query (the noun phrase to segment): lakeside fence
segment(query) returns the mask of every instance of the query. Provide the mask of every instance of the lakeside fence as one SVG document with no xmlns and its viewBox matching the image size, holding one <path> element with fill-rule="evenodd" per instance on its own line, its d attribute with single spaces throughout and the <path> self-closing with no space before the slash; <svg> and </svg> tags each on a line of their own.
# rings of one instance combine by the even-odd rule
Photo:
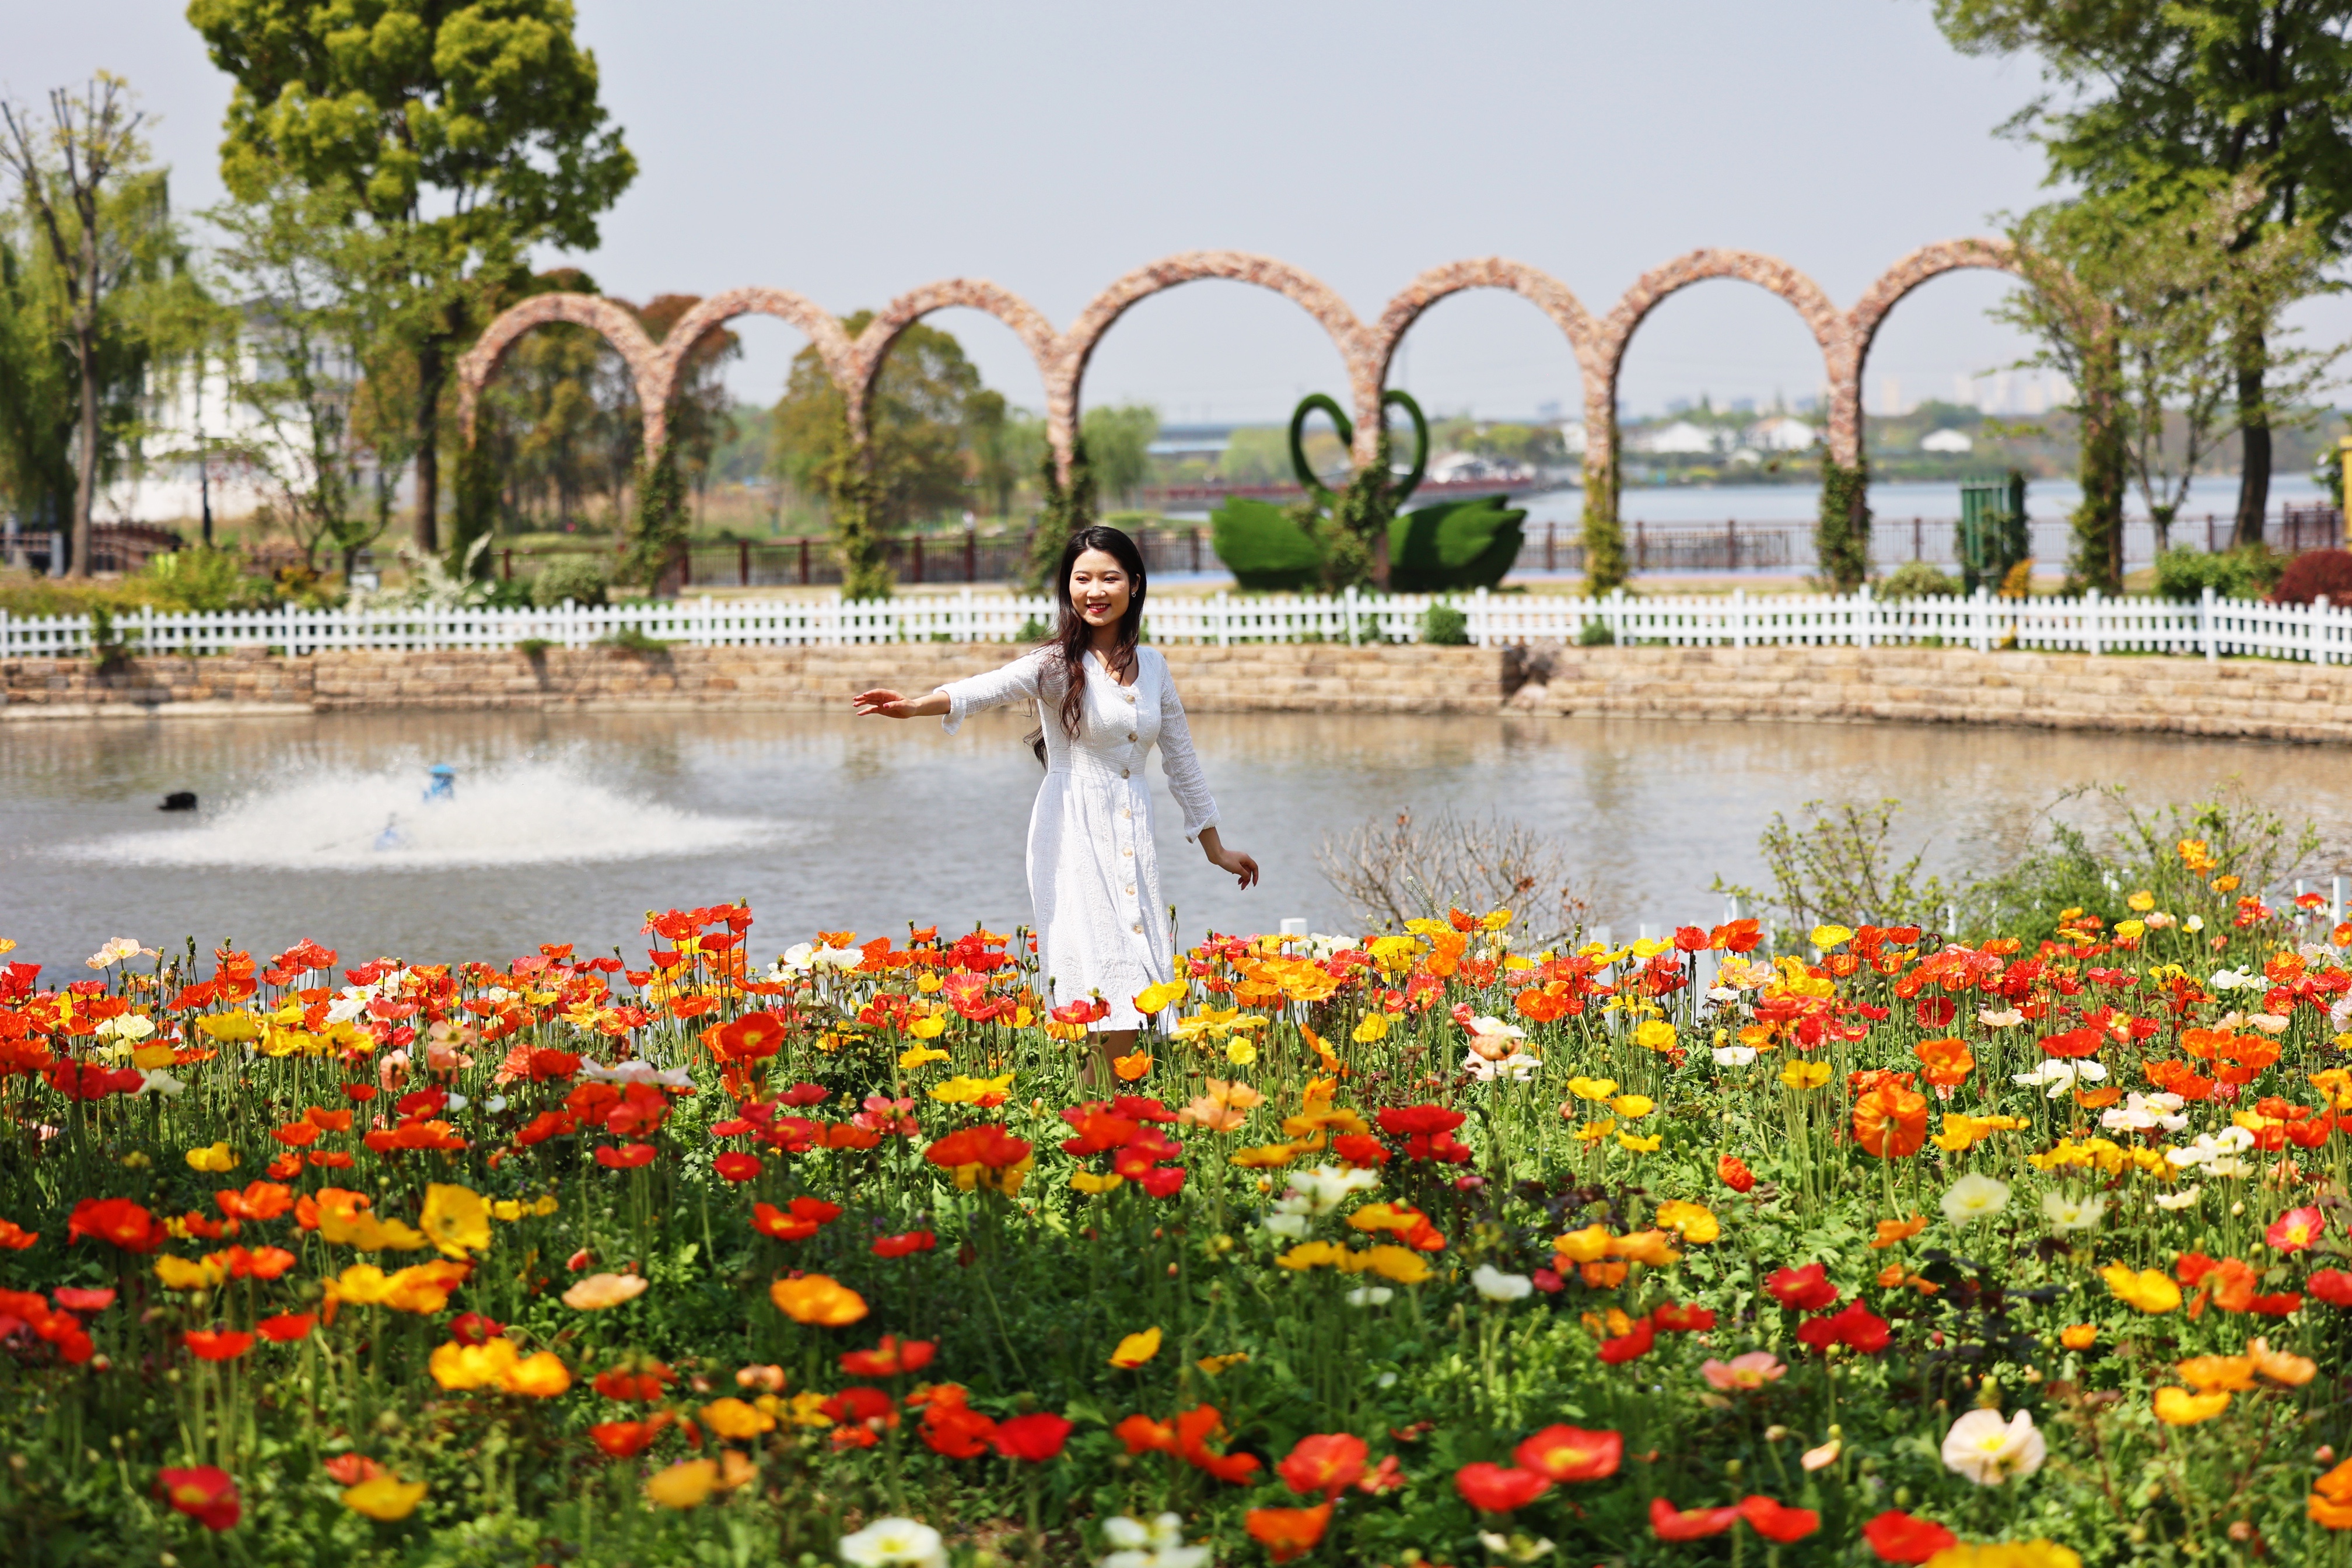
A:
<svg viewBox="0 0 2352 1568">
<path fill-rule="evenodd" d="M 1427 609 L 1442 603 L 1461 610 L 1475 646 L 1578 641 L 1597 625 L 1617 644 L 1742 647 L 1780 645 L 1908 646 L 2271 658 L 2327 664 L 2352 663 L 2352 607 L 2221 599 L 2210 590 L 2198 602 L 2105 597 L 2006 599 L 1992 596 L 1884 599 L 1870 595 L 1613 595 L 1597 598 L 1480 592 L 1462 595 L 1166 595 L 1154 601 L 1146 626 L 1152 641 L 1177 644 L 1418 641 Z M 834 646 L 919 641 L 1011 642 L 1054 616 L 1051 599 L 969 587 L 961 592 L 880 600 L 721 601 L 704 598 L 606 606 L 317 609 L 121 614 L 111 623 L 127 653 L 205 655 L 259 646 L 298 655 L 336 649 L 433 650 L 590 646 L 623 638 L 704 646 Z M 76 656 L 92 651 L 89 616 L 14 617 L 0 612 L 0 658 Z"/>
</svg>

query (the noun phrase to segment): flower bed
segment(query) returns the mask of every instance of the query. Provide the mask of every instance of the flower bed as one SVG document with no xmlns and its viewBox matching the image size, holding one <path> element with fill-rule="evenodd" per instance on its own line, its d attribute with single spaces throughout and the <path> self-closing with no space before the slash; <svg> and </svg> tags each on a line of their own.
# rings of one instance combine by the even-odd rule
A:
<svg viewBox="0 0 2352 1568">
<path fill-rule="evenodd" d="M 2340 1463 L 2352 1283 L 2344 1261 L 2352 927 L 2315 906 L 2265 910 L 2193 843 L 2174 877 L 2041 942 L 1950 943 L 1913 928 L 1820 927 L 1802 952 L 1767 956 L 1749 921 L 1612 951 L 1517 952 L 1507 916 L 1459 913 L 1371 940 L 1213 939 L 1138 1003 L 1164 1026 L 1114 1063 L 1092 1061 L 1083 1005 L 1043 1017 L 1019 935 L 827 936 L 752 962 L 751 911 L 730 905 L 655 916 L 644 968 L 554 945 L 496 964 L 354 963 L 308 942 L 271 958 L 107 947 L 68 984 L 1 960 L 0 1512 L 22 1563 L 848 1563 L 1679 1562 L 2021 1563 L 2345 1559 L 2352 1463 Z"/>
</svg>

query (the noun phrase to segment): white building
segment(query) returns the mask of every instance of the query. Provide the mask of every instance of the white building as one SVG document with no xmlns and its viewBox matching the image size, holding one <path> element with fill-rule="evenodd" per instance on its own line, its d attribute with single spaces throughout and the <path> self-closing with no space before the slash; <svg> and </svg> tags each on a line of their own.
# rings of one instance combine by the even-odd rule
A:
<svg viewBox="0 0 2352 1568">
<path fill-rule="evenodd" d="M 1677 420 L 1664 426 L 1638 433 L 1627 443 L 1636 450 L 1655 455 L 1711 455 L 1717 449 L 1716 438 L 1711 432 L 1687 420 Z"/>
<path fill-rule="evenodd" d="M 1967 434 L 1956 428 L 1943 428 L 1930 432 L 1922 438 L 1919 444 L 1923 452 L 1944 454 L 1961 454 L 1972 451 L 1974 443 Z"/>
<path fill-rule="evenodd" d="M 1762 452 L 1801 452 L 1811 448 L 1820 442 L 1820 432 L 1815 426 L 1802 420 L 1786 416 L 1772 416 L 1750 426 L 1742 437 L 1745 444 Z"/>
</svg>

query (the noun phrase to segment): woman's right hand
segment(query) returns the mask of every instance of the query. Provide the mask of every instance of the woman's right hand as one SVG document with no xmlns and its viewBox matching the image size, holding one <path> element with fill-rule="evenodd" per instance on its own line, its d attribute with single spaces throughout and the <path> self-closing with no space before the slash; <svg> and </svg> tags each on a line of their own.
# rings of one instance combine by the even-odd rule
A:
<svg viewBox="0 0 2352 1568">
<path fill-rule="evenodd" d="M 859 693 L 855 699 L 856 716 L 881 716 L 905 720 L 913 716 L 914 703 L 896 691 L 885 689 L 877 689 Z"/>
</svg>

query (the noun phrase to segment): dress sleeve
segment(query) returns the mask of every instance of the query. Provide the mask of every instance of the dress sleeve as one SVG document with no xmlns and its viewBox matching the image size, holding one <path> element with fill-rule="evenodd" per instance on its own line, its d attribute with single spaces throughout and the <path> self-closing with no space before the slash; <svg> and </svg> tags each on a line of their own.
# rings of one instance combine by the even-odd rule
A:
<svg viewBox="0 0 2352 1568">
<path fill-rule="evenodd" d="M 1182 705 L 1164 657 L 1154 658 L 1159 669 L 1160 726 L 1158 738 L 1164 776 L 1183 816 L 1185 837 L 1189 843 L 1219 820 L 1219 811 L 1208 787 L 1193 747 Z"/>
<path fill-rule="evenodd" d="M 967 715 L 1017 701 L 1037 700 L 1045 654 L 1035 650 L 998 670 L 941 685 L 934 689 L 949 697 L 950 710 L 942 719 L 942 728 L 950 734 L 955 733 Z"/>
</svg>

